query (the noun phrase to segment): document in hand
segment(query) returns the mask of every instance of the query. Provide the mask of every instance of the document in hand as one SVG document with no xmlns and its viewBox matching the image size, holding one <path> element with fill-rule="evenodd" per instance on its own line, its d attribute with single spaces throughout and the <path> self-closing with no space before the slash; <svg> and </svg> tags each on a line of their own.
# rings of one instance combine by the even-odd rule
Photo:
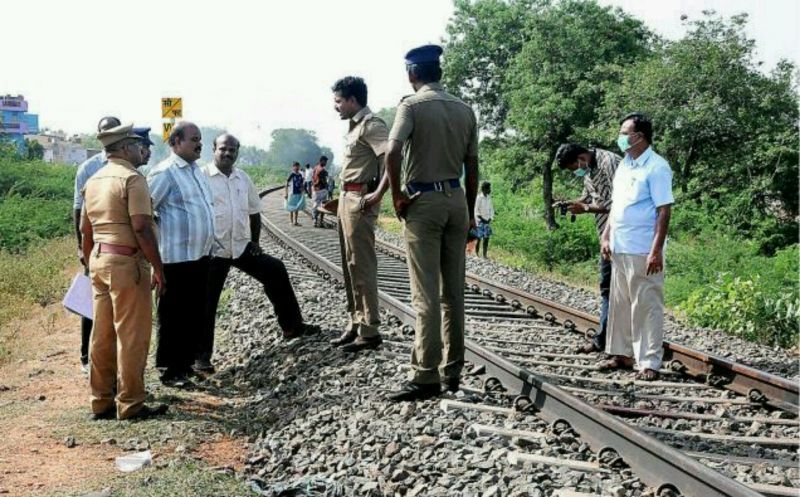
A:
<svg viewBox="0 0 800 497">
<path fill-rule="evenodd" d="M 93 297 L 91 280 L 81 272 L 74 277 L 70 286 L 62 302 L 66 309 L 81 316 L 91 319 L 93 318 Z"/>
</svg>

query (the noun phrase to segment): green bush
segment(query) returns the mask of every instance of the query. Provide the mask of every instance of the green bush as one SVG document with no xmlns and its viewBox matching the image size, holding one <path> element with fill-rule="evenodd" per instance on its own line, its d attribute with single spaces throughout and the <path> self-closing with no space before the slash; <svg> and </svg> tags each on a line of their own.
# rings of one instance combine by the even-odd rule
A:
<svg viewBox="0 0 800 497">
<path fill-rule="evenodd" d="M 71 231 L 72 202 L 75 168 L 61 165 L 54 165 L 36 161 L 27 161 L 0 157 L 0 249 L 15 252 L 25 251 L 34 241 L 65 235 Z"/>
<path fill-rule="evenodd" d="M 698 288 L 677 308 L 688 316 L 691 322 L 703 326 L 725 329 L 748 340 L 787 347 L 797 345 L 797 332 L 800 325 L 800 298 L 796 285 L 777 292 L 770 291 L 769 285 L 761 275 L 755 274 L 749 279 L 725 273 L 718 276 L 714 284 Z"/>
</svg>

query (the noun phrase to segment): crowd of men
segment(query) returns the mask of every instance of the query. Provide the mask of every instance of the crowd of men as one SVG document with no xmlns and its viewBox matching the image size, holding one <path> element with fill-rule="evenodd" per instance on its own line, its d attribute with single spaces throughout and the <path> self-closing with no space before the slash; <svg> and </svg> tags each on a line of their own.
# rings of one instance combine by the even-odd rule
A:
<svg viewBox="0 0 800 497">
<path fill-rule="evenodd" d="M 314 329 L 306 325 L 284 264 L 260 249 L 260 200 L 248 174 L 235 166 L 240 142 L 228 133 L 214 138 L 212 163 L 202 167 L 197 164 L 202 149 L 200 128 L 189 122 L 178 123 L 169 135 L 170 156 L 143 175 L 136 170 L 150 159 L 148 129 L 124 125 L 111 116 L 98 123 L 98 135 L 105 152 L 81 165 L 76 176 L 75 219 L 80 256 L 94 287 L 94 320 L 82 321 L 81 361 L 88 370 L 93 419 L 154 417 L 167 411 L 167 405 L 145 405 L 144 373 L 151 335 L 151 290 L 155 290 L 157 324 L 156 367 L 164 384 L 181 388 L 191 383 L 191 376 L 214 374 L 213 353 L 216 310 L 229 269 L 235 267 L 262 283 L 285 339 L 296 338 Z M 348 125 L 340 176 L 341 192 L 336 212 L 349 325 L 331 344 L 351 353 L 381 346 L 375 227 L 382 198 L 390 190 L 394 211 L 403 222 L 413 306 L 417 315 L 409 381 L 387 397 L 392 401 L 421 400 L 459 389 L 464 359 L 465 313 L 464 309 L 465 249 L 469 231 L 482 233 L 485 257 L 494 213 L 487 182 L 478 201 L 478 125 L 473 109 L 441 87 L 440 46 L 426 45 L 406 53 L 407 77 L 415 93 L 400 100 L 392 129 L 367 106 L 367 85 L 361 77 L 347 76 L 332 86 L 335 110 Z M 594 213 L 601 242 L 601 291 L 603 303 L 601 330 L 581 352 L 606 351 L 611 357 L 600 364 L 605 369 L 638 366 L 640 379 L 655 380 L 660 366 L 663 319 L 663 252 L 672 201 L 670 166 L 651 149 L 652 125 L 643 114 L 632 114 L 622 119 L 619 140 L 625 159 L 607 151 L 565 143 L 557 153 L 558 165 L 584 178 L 585 194 L 568 207 L 574 213 Z M 315 226 L 322 226 L 333 181 L 327 171 L 327 156 L 313 168 L 294 163 L 285 187 L 286 207 L 294 226 L 308 196 L 313 200 Z"/>
</svg>

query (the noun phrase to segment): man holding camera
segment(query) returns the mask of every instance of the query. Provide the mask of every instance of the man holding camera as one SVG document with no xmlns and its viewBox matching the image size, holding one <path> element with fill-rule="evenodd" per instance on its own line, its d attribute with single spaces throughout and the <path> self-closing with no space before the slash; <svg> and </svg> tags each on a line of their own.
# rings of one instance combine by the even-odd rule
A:
<svg viewBox="0 0 800 497">
<path fill-rule="evenodd" d="M 377 348 L 382 342 L 378 329 L 380 322 L 377 277 L 377 259 L 375 251 L 375 227 L 382 197 L 388 187 L 388 179 L 384 175 L 382 165 L 388 134 L 387 124 L 367 107 L 367 86 L 361 77 L 348 76 L 336 82 L 332 88 L 336 110 L 343 120 L 348 120 L 349 124 L 341 170 L 341 195 L 338 206 L 338 224 L 343 270 L 350 320 L 350 325 L 339 338 L 332 340 L 331 344 L 349 352 Z"/>
<path fill-rule="evenodd" d="M 612 201 L 612 189 L 613 179 L 621 157 L 609 151 L 596 148 L 591 150 L 575 143 L 565 143 L 560 146 L 556 154 L 556 160 L 560 169 L 567 169 L 584 181 L 584 188 L 580 198 L 566 203 L 566 210 L 573 215 L 590 213 L 594 214 L 598 236 L 601 236 L 606 225 Z M 600 328 L 588 343 L 578 348 L 576 353 L 587 353 L 604 351 L 605 347 L 609 305 L 609 299 L 612 269 L 611 262 L 601 257 L 599 265 L 600 271 L 600 290 L 602 301 L 601 305 Z"/>
</svg>

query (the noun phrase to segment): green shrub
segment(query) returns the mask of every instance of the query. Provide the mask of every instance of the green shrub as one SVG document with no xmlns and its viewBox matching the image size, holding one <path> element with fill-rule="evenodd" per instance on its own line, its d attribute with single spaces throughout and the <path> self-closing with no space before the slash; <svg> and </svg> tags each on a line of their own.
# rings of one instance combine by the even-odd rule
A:
<svg viewBox="0 0 800 497">
<path fill-rule="evenodd" d="M 697 288 L 678 308 L 686 314 L 693 323 L 703 326 L 725 329 L 748 340 L 787 347 L 796 345 L 798 328 L 800 324 L 800 298 L 796 288 L 789 288 L 776 294 L 768 292 L 762 277 L 756 274 L 751 278 L 735 277 L 728 273 L 720 275 L 714 284 Z"/>
<path fill-rule="evenodd" d="M 8 158 L 0 158 L 0 249 L 15 252 L 22 252 L 35 241 L 65 235 L 72 230 L 72 202 L 74 183 L 75 168 L 67 166 L 48 164 L 37 161 L 26 161 Z"/>
</svg>

